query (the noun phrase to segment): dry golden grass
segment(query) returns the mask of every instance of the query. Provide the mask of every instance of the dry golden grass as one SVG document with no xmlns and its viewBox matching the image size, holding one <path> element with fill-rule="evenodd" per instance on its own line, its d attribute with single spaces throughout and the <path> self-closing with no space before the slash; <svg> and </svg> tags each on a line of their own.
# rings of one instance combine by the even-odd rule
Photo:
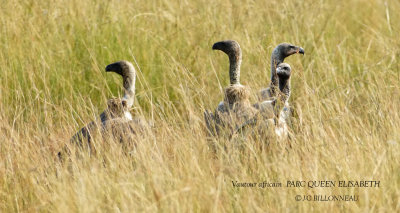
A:
<svg viewBox="0 0 400 213">
<path fill-rule="evenodd" d="M 84 1 L 80 0 L 64 1 L 2 1 L 0 8 L 0 171 L 0 212 L 133 212 L 148 211 L 183 212 L 309 212 L 356 211 L 400 212 L 400 73 L 399 69 L 400 43 L 400 2 L 395 0 L 383 1 L 352 0 L 339 3 L 333 0 L 319 1 L 230 1 L 224 0 L 217 3 L 202 0 L 198 1 Z M 304 47 L 306 56 L 295 55 L 286 60 L 293 68 L 291 103 L 297 110 L 296 121 L 292 129 L 293 137 L 290 141 L 273 141 L 260 149 L 262 142 L 256 139 L 245 140 L 241 148 L 222 139 L 211 142 L 217 147 L 215 154 L 206 138 L 202 110 L 214 108 L 223 97 L 223 88 L 228 82 L 228 58 L 211 50 L 212 43 L 225 39 L 233 39 L 239 42 L 243 50 L 242 83 L 251 87 L 253 101 L 257 91 L 269 84 L 270 53 L 277 44 L 285 41 Z M 105 108 L 106 100 L 121 93 L 121 79 L 117 75 L 104 73 L 104 65 L 122 59 L 133 61 L 138 70 L 136 111 L 158 125 L 154 134 L 139 141 L 136 151 L 126 156 L 118 144 L 110 144 L 105 148 L 98 142 L 99 151 L 96 156 L 75 158 L 65 165 L 58 163 L 55 155 L 76 131 L 92 120 Z M 381 188 L 233 188 L 231 181 L 247 182 L 278 181 L 285 185 L 288 180 L 380 180 Z M 295 196 L 308 194 L 359 194 L 358 202 L 296 202 Z"/>
</svg>

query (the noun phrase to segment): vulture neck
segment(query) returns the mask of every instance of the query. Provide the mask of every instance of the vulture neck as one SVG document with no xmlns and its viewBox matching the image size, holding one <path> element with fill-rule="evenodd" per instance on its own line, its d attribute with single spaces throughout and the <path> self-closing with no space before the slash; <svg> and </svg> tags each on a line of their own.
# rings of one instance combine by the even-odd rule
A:
<svg viewBox="0 0 400 213">
<path fill-rule="evenodd" d="M 283 56 L 277 48 L 275 48 L 271 57 L 271 79 L 270 88 L 273 96 L 277 95 L 276 94 L 276 90 L 279 85 L 278 84 L 278 76 L 276 72 L 276 68 L 280 63 L 284 62 L 285 57 Z"/>
<path fill-rule="evenodd" d="M 282 94 L 283 97 L 282 98 L 283 100 L 281 101 L 286 102 L 290 95 L 290 77 L 288 78 L 280 78 L 278 79 L 279 83 L 279 89 Z"/>
<path fill-rule="evenodd" d="M 127 70 L 123 73 L 122 78 L 123 76 L 123 81 L 124 93 L 123 100 L 126 100 L 128 109 L 132 107 L 134 102 L 135 94 L 135 84 L 136 76 L 134 67 L 131 65 L 130 64 L 127 68 Z"/>
<path fill-rule="evenodd" d="M 240 84 L 240 69 L 242 58 L 242 56 L 240 50 L 239 52 L 228 54 L 229 58 L 230 65 L 229 69 L 230 83 L 232 85 Z"/>
<path fill-rule="evenodd" d="M 274 105 L 274 113 L 276 117 L 275 119 L 279 119 L 282 109 L 284 108 L 288 101 L 290 94 L 290 78 L 284 77 L 279 78 L 277 75 L 278 87 L 279 85 L 279 91 L 276 91 L 275 93 L 276 101 Z"/>
</svg>

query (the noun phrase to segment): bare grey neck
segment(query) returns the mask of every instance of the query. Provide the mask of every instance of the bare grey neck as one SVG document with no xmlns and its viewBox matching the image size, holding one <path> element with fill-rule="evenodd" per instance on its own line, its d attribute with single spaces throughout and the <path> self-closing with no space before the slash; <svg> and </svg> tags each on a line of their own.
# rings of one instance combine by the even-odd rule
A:
<svg viewBox="0 0 400 213">
<path fill-rule="evenodd" d="M 283 94 L 284 97 L 283 98 L 285 103 L 287 101 L 290 95 L 290 78 L 280 78 L 278 79 L 279 83 L 279 89 Z"/>
<path fill-rule="evenodd" d="M 134 68 L 132 64 L 128 63 L 127 62 L 127 67 L 125 67 L 126 71 L 125 69 L 122 76 L 123 78 L 124 95 L 123 100 L 126 100 L 127 102 L 128 109 L 132 107 L 134 102 L 135 94 L 135 89 L 136 73 Z"/>
<path fill-rule="evenodd" d="M 273 95 L 277 92 L 275 91 L 278 86 L 278 77 L 276 71 L 277 65 L 283 62 L 284 62 L 285 57 L 281 54 L 278 47 L 276 47 L 273 51 L 271 58 L 271 81 L 270 88 L 272 92 Z"/>
<path fill-rule="evenodd" d="M 230 67 L 229 66 L 230 84 L 232 85 L 236 84 L 240 84 L 240 68 L 242 60 L 242 55 L 240 49 L 236 52 L 231 54 L 229 54 Z"/>
</svg>

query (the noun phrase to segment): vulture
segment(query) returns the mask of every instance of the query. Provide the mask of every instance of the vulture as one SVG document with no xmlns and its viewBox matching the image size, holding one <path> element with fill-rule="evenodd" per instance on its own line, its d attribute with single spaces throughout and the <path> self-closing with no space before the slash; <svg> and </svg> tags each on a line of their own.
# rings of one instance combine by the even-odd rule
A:
<svg viewBox="0 0 400 213">
<path fill-rule="evenodd" d="M 124 95 L 122 99 L 122 104 L 126 103 L 126 107 L 128 110 L 124 112 L 124 116 L 117 117 L 106 121 L 103 126 L 104 131 L 103 135 L 108 134 L 121 142 L 125 141 L 129 141 L 135 135 L 139 133 L 143 133 L 152 125 L 139 116 L 132 116 L 129 110 L 133 105 L 135 97 L 135 90 L 136 72 L 133 66 L 130 62 L 126 61 L 119 61 L 106 66 L 106 72 L 114 72 L 122 76 L 123 82 Z"/>
<path fill-rule="evenodd" d="M 266 121 L 266 126 L 275 125 L 274 130 L 277 136 L 281 138 L 284 136 L 286 136 L 288 131 L 286 121 L 286 114 L 284 113 L 284 109 L 288 104 L 288 99 L 290 95 L 290 84 L 291 68 L 289 64 L 285 63 L 281 63 L 277 65 L 277 66 L 274 78 L 275 78 L 278 86 L 278 90 L 275 97 L 270 100 L 266 100 L 261 102 L 254 105 L 255 108 L 258 109 L 258 113 L 254 117 L 250 119 L 245 122 L 235 130 L 235 132 L 242 131 L 245 127 L 254 125 L 261 120 L 262 121 Z"/>
<path fill-rule="evenodd" d="M 127 61 L 119 61 L 108 65 L 105 69 L 108 72 L 114 72 L 122 76 L 123 80 L 123 86 L 124 94 L 122 98 L 113 98 L 108 100 L 106 110 L 100 114 L 99 118 L 85 126 L 72 137 L 70 141 L 76 144 L 80 147 L 86 147 L 90 150 L 93 149 L 92 139 L 99 133 L 102 138 L 111 136 L 118 140 L 123 141 L 135 134 L 142 132 L 146 129 L 148 124 L 141 118 L 137 116 L 133 117 L 130 110 L 133 105 L 135 96 L 135 88 L 136 72 L 132 64 Z M 58 153 L 59 157 L 62 153 Z"/>
<path fill-rule="evenodd" d="M 236 129 L 238 125 L 253 117 L 257 111 L 251 104 L 249 100 L 249 90 L 247 87 L 240 84 L 240 68 L 242 57 L 240 46 L 235 40 L 226 40 L 224 41 L 216 42 L 212 47 L 213 50 L 220 50 L 227 54 L 229 58 L 229 69 L 230 85 L 224 89 L 224 100 L 220 102 L 216 109 L 214 114 L 208 110 L 204 111 L 204 116 L 207 128 L 209 133 L 214 136 L 216 135 L 220 136 L 227 132 L 230 134 Z"/>
<path fill-rule="evenodd" d="M 279 90 L 280 91 L 276 91 L 274 112 L 275 116 L 275 125 L 276 123 L 275 133 L 280 137 L 286 137 L 288 133 L 287 122 L 289 118 L 289 106 L 288 102 L 291 92 L 290 88 L 290 84 L 291 68 L 289 64 L 285 63 L 281 63 L 277 65 L 276 72 L 276 77 Z"/>
</svg>

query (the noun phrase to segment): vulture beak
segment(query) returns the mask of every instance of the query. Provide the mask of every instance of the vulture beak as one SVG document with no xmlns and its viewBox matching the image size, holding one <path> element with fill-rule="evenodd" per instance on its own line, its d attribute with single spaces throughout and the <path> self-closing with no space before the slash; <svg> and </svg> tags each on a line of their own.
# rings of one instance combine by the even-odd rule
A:
<svg viewBox="0 0 400 213">
<path fill-rule="evenodd" d="M 115 72 L 117 71 L 119 67 L 119 63 L 114 63 L 107 65 L 105 69 L 106 72 Z"/>
<path fill-rule="evenodd" d="M 304 56 L 305 52 L 304 49 L 301 47 L 298 48 L 298 53 L 303 54 Z"/>
<path fill-rule="evenodd" d="M 221 42 L 216 42 L 218 43 L 214 43 L 212 47 L 212 50 L 220 50 L 220 48 Z"/>
<path fill-rule="evenodd" d="M 108 72 L 114 72 L 118 74 L 123 75 L 123 71 L 121 66 L 121 62 L 116 62 L 111 64 L 110 64 L 106 66 L 105 71 Z"/>
<path fill-rule="evenodd" d="M 108 65 L 107 65 L 105 69 L 106 72 L 108 72 L 112 71 L 112 64 Z"/>
</svg>

